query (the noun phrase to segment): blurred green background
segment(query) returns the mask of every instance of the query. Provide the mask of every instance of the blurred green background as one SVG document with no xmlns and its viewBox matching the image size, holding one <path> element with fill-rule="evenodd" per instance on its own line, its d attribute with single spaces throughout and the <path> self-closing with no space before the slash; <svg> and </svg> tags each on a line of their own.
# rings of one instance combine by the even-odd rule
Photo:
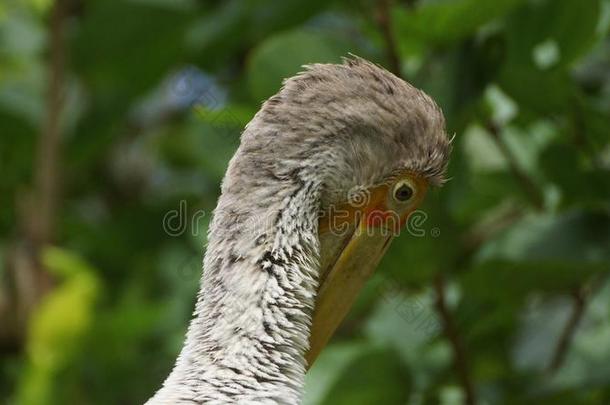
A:
<svg viewBox="0 0 610 405">
<path fill-rule="evenodd" d="M 311 62 L 337 62 L 350 52 L 382 64 L 432 95 L 445 111 L 449 134 L 456 134 L 448 184 L 428 197 L 418 235 L 403 234 L 394 244 L 344 324 L 308 376 L 305 404 L 610 404 L 610 134 L 610 0 L 414 0 L 408 1 L 230 0 L 226 1 L 166 0 L 98 1 L 2 0 L 0 12 L 0 404 L 141 404 L 160 386 L 180 348 L 194 303 L 207 225 L 227 163 L 238 144 L 240 132 L 265 99 L 277 91 L 283 79 Z"/>
</svg>

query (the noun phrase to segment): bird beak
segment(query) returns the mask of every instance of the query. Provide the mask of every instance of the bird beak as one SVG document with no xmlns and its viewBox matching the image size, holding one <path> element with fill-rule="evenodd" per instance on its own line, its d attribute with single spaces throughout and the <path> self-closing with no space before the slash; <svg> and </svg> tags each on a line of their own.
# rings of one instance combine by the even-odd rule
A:
<svg viewBox="0 0 610 405">
<path fill-rule="evenodd" d="M 353 304 L 358 294 L 368 279 L 372 275 L 391 242 L 394 235 L 386 229 L 379 227 L 368 227 L 365 220 L 361 220 L 350 234 L 344 240 L 344 246 L 335 257 L 333 265 L 332 261 L 328 267 L 322 268 L 320 284 L 313 316 L 310 340 L 310 348 L 305 357 L 309 368 L 312 364 L 326 345 Z"/>
<path fill-rule="evenodd" d="M 412 202 L 404 207 L 388 208 L 388 197 L 391 192 L 389 185 L 383 185 L 367 191 L 367 200 L 363 207 L 344 206 L 335 213 L 330 213 L 320 220 L 319 232 L 320 242 L 320 266 L 319 285 L 312 322 L 309 351 L 305 357 L 309 368 L 330 339 L 341 322 L 347 314 L 365 283 L 373 273 L 387 250 L 394 236 L 398 235 L 402 227 L 406 222 L 410 213 L 420 204 L 426 193 L 428 185 L 426 181 L 416 177 L 412 177 L 413 182 L 417 184 L 418 193 Z"/>
</svg>

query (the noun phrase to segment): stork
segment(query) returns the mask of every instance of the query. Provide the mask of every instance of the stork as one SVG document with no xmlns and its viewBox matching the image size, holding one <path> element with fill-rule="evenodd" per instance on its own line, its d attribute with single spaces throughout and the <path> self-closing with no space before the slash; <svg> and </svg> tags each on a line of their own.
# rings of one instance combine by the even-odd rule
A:
<svg viewBox="0 0 610 405">
<path fill-rule="evenodd" d="M 184 344 L 173 369 L 161 388 L 146 404 L 295 404 L 300 402 L 305 374 L 348 311 L 366 280 L 373 272 L 399 229 L 422 201 L 429 186 L 442 184 L 451 148 L 441 110 L 429 96 L 380 67 L 359 57 L 349 57 L 340 64 L 314 64 L 285 82 L 279 92 L 266 101 L 243 131 L 239 147 L 230 162 L 221 187 L 221 194 L 210 225 L 203 273 L 193 318 L 190 323 Z"/>
</svg>

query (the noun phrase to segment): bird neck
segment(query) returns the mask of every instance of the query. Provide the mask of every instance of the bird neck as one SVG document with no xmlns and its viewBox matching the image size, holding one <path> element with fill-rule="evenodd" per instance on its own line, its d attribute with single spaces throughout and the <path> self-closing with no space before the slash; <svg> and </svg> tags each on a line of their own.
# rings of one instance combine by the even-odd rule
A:
<svg viewBox="0 0 610 405">
<path fill-rule="evenodd" d="M 318 281 L 319 264 L 318 215 L 318 198 L 316 184 L 301 183 L 288 187 L 278 188 L 273 203 L 262 208 L 243 208 L 243 201 L 223 191 L 210 228 L 209 241 L 204 261 L 204 271 L 194 317 L 189 326 L 185 345 L 172 372 L 158 396 L 178 394 L 182 398 L 206 402 L 211 401 L 271 403 L 299 403 L 306 367 L 304 356 L 308 348 L 311 318 Z"/>
</svg>

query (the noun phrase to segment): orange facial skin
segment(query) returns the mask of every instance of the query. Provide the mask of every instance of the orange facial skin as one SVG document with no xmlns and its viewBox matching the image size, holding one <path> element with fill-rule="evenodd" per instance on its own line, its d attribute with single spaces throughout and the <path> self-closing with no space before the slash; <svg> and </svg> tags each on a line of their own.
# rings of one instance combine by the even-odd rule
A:
<svg viewBox="0 0 610 405">
<path fill-rule="evenodd" d="M 320 215 L 319 226 L 319 233 L 331 232 L 340 234 L 354 225 L 359 223 L 367 229 L 382 228 L 397 235 L 408 220 L 409 216 L 422 203 L 428 188 L 428 182 L 415 174 L 408 172 L 396 177 L 393 181 L 376 186 L 366 190 L 366 201 L 357 205 L 353 203 L 345 202 L 339 205 L 331 207 Z M 415 187 L 413 197 L 407 202 L 396 201 L 393 196 L 393 187 L 404 178 Z"/>
</svg>

